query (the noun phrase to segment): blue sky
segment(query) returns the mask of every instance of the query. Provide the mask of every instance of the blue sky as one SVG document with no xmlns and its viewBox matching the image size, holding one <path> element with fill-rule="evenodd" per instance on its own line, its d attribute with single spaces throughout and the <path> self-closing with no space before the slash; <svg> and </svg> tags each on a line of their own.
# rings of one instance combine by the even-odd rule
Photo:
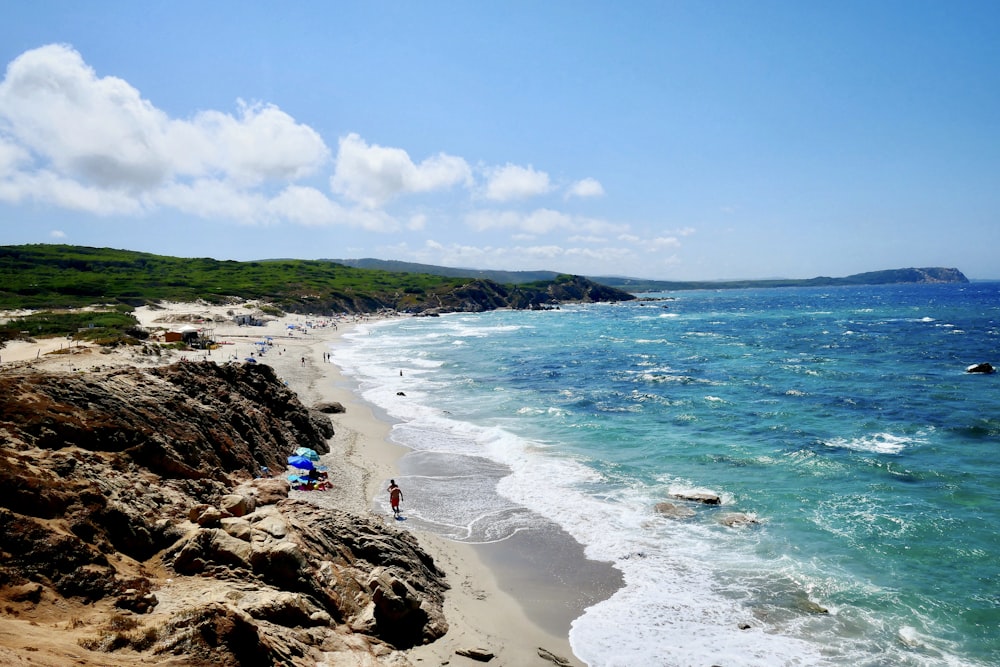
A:
<svg viewBox="0 0 1000 667">
<path fill-rule="evenodd" d="M 224 259 L 372 257 L 476 268 L 529 269 L 670 279 L 799 278 L 914 266 L 955 266 L 972 278 L 1000 278 L 1000 2 L 771 2 L 701 2 L 7 2 L 0 32 L 0 244 L 55 242 Z"/>
</svg>

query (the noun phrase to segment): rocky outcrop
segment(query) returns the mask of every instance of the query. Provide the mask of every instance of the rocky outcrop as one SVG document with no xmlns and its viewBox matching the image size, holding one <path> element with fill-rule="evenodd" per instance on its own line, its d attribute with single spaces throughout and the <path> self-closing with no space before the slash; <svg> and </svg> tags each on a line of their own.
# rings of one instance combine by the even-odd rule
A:
<svg viewBox="0 0 1000 667">
<path fill-rule="evenodd" d="M 97 653 L 91 664 L 134 664 L 183 659 L 189 664 L 240 665 L 316 665 L 328 654 L 357 654 L 363 664 L 407 664 L 395 650 L 435 640 L 448 629 L 442 611 L 446 584 L 442 574 L 410 535 L 377 521 L 289 499 L 289 484 L 281 478 L 255 478 L 263 466 L 283 471 L 286 456 L 300 445 L 325 453 L 332 428 L 328 417 L 303 406 L 267 366 L 183 363 L 151 370 L 128 369 L 58 375 L 27 370 L 0 372 L 0 585 L 0 624 L 24 614 L 65 620 L 70 608 L 84 627 L 108 621 L 80 646 Z M 99 651 L 121 651 L 112 660 L 102 661 Z"/>
<path fill-rule="evenodd" d="M 670 496 L 674 498 L 708 505 L 721 505 L 721 499 L 719 495 L 713 492 L 704 490 L 692 490 L 690 491 L 680 491 L 671 493 Z"/>
<path fill-rule="evenodd" d="M 565 275 L 551 281 L 506 286 L 486 279 L 475 279 L 442 293 L 424 295 L 418 300 L 411 302 L 404 300 L 394 305 L 397 310 L 428 315 L 450 312 L 483 312 L 502 308 L 521 309 L 540 309 L 553 308 L 563 303 L 586 303 L 627 301 L 636 299 L 635 295 L 593 282 L 583 277 Z"/>
<path fill-rule="evenodd" d="M 968 366 L 966 369 L 966 373 L 991 374 L 995 372 L 995 368 L 989 363 L 983 362 Z"/>
</svg>

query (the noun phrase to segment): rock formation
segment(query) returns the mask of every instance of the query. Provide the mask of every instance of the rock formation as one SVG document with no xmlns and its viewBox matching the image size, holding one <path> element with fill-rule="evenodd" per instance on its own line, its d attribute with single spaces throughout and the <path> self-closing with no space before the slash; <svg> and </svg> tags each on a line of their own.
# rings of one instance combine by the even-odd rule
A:
<svg viewBox="0 0 1000 667">
<path fill-rule="evenodd" d="M 123 368 L 89 373 L 60 374 L 21 369 L 0 374 L 0 627 L 6 633 L 39 632 L 74 637 L 75 664 L 313 665 L 337 655 L 337 664 L 409 664 L 396 650 L 432 641 L 448 630 L 442 611 L 445 583 L 443 575 L 408 533 L 384 526 L 379 520 L 322 508 L 289 498 L 284 479 L 255 479 L 262 467 L 284 470 L 286 456 L 301 445 L 325 452 L 332 427 L 328 417 L 303 406 L 266 365 L 182 363 L 154 369 Z"/>
<path fill-rule="evenodd" d="M 974 364 L 967 367 L 966 372 L 968 373 L 991 374 L 995 372 L 995 368 L 989 362 L 982 362 L 980 363 Z"/>
</svg>

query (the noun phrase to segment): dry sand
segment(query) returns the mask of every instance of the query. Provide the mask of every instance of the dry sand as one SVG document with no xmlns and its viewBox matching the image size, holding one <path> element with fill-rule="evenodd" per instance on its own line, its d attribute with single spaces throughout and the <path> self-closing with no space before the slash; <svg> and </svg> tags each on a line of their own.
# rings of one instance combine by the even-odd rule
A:
<svg viewBox="0 0 1000 667">
<path fill-rule="evenodd" d="M 66 339 L 44 339 L 34 343 L 14 342 L 0 350 L 0 363 L 82 372 L 95 367 L 121 364 L 154 365 L 186 359 L 243 360 L 253 352 L 259 363 L 269 364 L 307 406 L 320 401 L 338 401 L 346 407 L 346 413 L 333 415 L 336 434 L 330 441 L 331 453 L 322 458 L 336 486 L 331 491 L 293 492 L 297 496 L 319 504 L 383 516 L 387 524 L 394 524 L 383 508 L 388 479 L 398 475 L 397 463 L 406 450 L 388 441 L 391 425 L 377 418 L 371 407 L 352 391 L 352 385 L 326 357 L 331 345 L 359 321 L 290 315 L 269 321 L 263 326 L 239 326 L 232 322 L 231 313 L 251 313 L 254 305 L 221 307 L 198 304 L 164 304 L 161 309 L 139 308 L 135 314 L 148 330 L 175 329 L 185 324 L 214 330 L 214 339 L 227 343 L 209 352 L 170 351 L 158 357 L 140 354 L 133 347 L 114 351 L 70 344 Z M 480 663 L 456 654 L 456 650 L 482 648 L 496 655 L 489 665 L 516 666 L 554 664 L 539 655 L 539 648 L 566 660 L 566 664 L 583 665 L 573 654 L 568 639 L 569 622 L 588 604 L 611 592 L 616 584 L 605 568 L 594 572 L 595 589 L 582 592 L 548 584 L 540 597 L 538 592 L 548 573 L 534 569 L 539 562 L 552 561 L 557 549 L 559 559 L 586 566 L 580 547 L 561 534 L 538 545 L 523 539 L 482 548 L 455 542 L 418 530 L 411 531 L 446 574 L 451 587 L 444 607 L 450 630 L 441 640 L 406 652 L 413 663 L 435 665 L 471 665 Z M 264 356 L 258 356 L 256 343 L 269 336 L 273 339 Z M 288 324 L 301 325 L 303 329 L 289 330 Z"/>
</svg>

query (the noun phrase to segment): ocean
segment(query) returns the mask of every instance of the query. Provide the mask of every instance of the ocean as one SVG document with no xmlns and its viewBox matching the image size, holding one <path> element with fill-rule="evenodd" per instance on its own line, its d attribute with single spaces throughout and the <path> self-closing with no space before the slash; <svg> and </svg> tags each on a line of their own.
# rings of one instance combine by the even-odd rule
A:
<svg viewBox="0 0 1000 667">
<path fill-rule="evenodd" d="M 333 349 L 333 360 L 394 423 L 391 439 L 411 449 L 428 474 L 405 479 L 407 513 L 423 527 L 467 543 L 500 541 L 538 521 L 555 522 L 582 544 L 590 558 L 611 562 L 623 573 L 624 587 L 574 620 L 569 637 L 576 655 L 592 666 L 825 665 L 875 666 L 1000 665 L 1000 375 L 966 374 L 967 365 L 985 361 L 1000 366 L 1000 283 L 692 291 L 654 295 L 664 300 L 570 306 L 548 311 L 507 311 L 387 320 L 358 327 Z M 711 491 L 723 501 L 715 507 L 676 499 L 674 493 Z M 690 516 L 674 518 L 656 510 L 659 503 L 671 503 Z"/>
</svg>

